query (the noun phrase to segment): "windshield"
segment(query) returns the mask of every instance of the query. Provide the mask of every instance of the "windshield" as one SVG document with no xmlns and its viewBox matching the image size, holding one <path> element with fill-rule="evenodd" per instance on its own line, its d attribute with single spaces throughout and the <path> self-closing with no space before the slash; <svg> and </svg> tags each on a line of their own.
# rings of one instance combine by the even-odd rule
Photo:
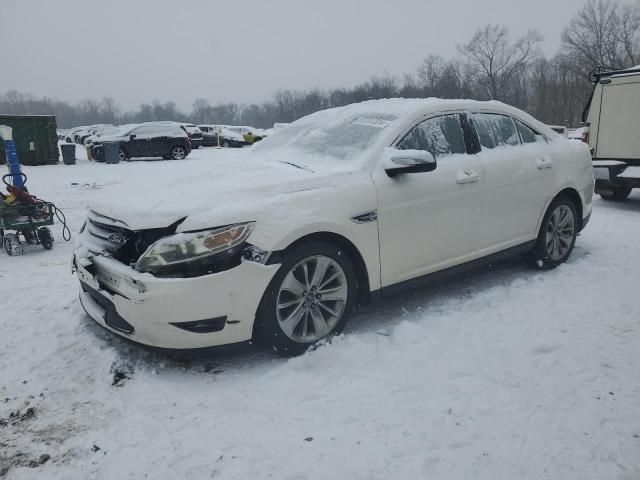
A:
<svg viewBox="0 0 640 480">
<path fill-rule="evenodd" d="M 328 111 L 320 115 L 313 115 L 295 123 L 267 138 L 255 146 L 254 152 L 262 154 L 274 154 L 281 149 L 288 149 L 301 150 L 312 155 L 306 155 L 303 163 L 313 162 L 313 158 L 322 158 L 326 161 L 345 163 L 359 157 L 367 150 L 372 147 L 382 135 L 386 129 L 398 117 L 390 114 L 363 114 L 335 119 Z"/>
</svg>

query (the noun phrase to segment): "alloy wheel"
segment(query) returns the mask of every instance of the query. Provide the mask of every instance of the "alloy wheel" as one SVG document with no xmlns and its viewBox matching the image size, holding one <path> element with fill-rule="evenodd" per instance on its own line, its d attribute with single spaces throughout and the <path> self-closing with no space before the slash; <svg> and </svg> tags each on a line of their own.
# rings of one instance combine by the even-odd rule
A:
<svg viewBox="0 0 640 480">
<path fill-rule="evenodd" d="M 284 334 L 293 341 L 303 343 L 313 343 L 329 335 L 341 319 L 347 302 L 348 294 L 348 285 L 346 276 L 341 266 L 331 258 L 321 255 L 316 255 L 304 259 L 298 263 L 288 272 L 283 281 L 278 292 L 276 306 L 277 319 Z"/>
<path fill-rule="evenodd" d="M 547 225 L 545 242 L 547 253 L 550 258 L 557 261 L 563 258 L 570 251 L 575 235 L 575 217 L 573 211 L 569 206 L 562 204 L 555 209 L 549 218 Z"/>
<path fill-rule="evenodd" d="M 178 160 L 184 159 L 186 155 L 185 154 L 185 150 L 181 147 L 174 147 L 172 151 L 172 155 L 173 159 Z"/>
</svg>

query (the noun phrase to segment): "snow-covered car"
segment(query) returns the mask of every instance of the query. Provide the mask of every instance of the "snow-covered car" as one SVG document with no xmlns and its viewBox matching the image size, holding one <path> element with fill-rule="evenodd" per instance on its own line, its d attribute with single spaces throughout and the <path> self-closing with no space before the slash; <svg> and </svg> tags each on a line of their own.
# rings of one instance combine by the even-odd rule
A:
<svg viewBox="0 0 640 480">
<path fill-rule="evenodd" d="M 80 300 L 88 315 L 108 330 L 142 344 L 171 349 L 191 349 L 255 340 L 287 353 L 300 353 L 313 343 L 341 331 L 354 307 L 425 279 L 439 278 L 443 272 L 460 271 L 505 255 L 521 253 L 537 268 L 551 269 L 568 260 L 579 233 L 589 221 L 592 206 L 593 174 L 588 146 L 559 136 L 529 115 L 498 102 L 427 99 L 389 99 L 361 103 L 315 113 L 301 119 L 247 151 L 244 161 L 217 161 L 209 175 L 194 176 L 188 172 L 154 184 L 149 180 L 137 195 L 126 186 L 91 204 L 72 259 L 80 282 Z"/>
<path fill-rule="evenodd" d="M 84 138 L 83 145 L 87 146 L 96 142 L 97 139 L 104 136 L 108 136 L 113 135 L 118 133 L 123 126 L 108 125 L 104 125 L 94 129 L 92 134 Z"/>
<path fill-rule="evenodd" d="M 255 128 L 247 126 L 226 126 L 227 129 L 233 132 L 241 135 L 247 144 L 252 144 L 260 141 L 266 137 L 266 131 L 262 129 Z"/>
<path fill-rule="evenodd" d="M 117 132 L 96 138 L 92 146 L 92 157 L 97 161 L 104 161 L 104 145 L 108 143 L 115 143 L 119 145 L 119 160 L 124 161 L 136 157 L 159 157 L 178 160 L 184 159 L 191 152 L 191 144 L 186 132 L 176 124 L 151 123 L 128 125 L 120 127 Z"/>
<path fill-rule="evenodd" d="M 67 135 L 64 140 L 68 143 L 75 143 L 77 142 L 76 138 L 78 133 L 90 127 L 87 126 L 78 126 L 80 127 L 75 127 L 68 130 Z"/>
<path fill-rule="evenodd" d="M 198 127 L 203 133 L 203 146 L 218 146 L 227 148 L 230 147 L 239 148 L 248 145 L 243 136 L 230 130 L 224 126 L 218 125 L 199 125 Z"/>
</svg>

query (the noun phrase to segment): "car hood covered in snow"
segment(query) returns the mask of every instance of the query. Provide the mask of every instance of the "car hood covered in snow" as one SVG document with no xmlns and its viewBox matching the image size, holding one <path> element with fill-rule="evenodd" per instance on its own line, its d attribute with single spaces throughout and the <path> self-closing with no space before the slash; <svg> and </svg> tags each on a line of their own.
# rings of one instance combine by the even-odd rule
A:
<svg viewBox="0 0 640 480">
<path fill-rule="evenodd" d="M 278 161 L 267 161 L 247 156 L 242 158 L 217 162 L 208 171 L 191 173 L 185 167 L 185 173 L 177 177 L 149 177 L 144 186 L 125 183 L 111 190 L 108 197 L 100 198 L 90 204 L 89 208 L 101 215 L 123 222 L 132 230 L 166 227 L 184 219 L 178 227 L 178 231 L 187 231 L 208 228 L 239 222 L 259 220 L 267 210 L 276 205 L 297 207 L 295 195 L 299 193 L 311 192 L 329 188 L 345 181 L 338 181 L 339 177 L 349 177 L 350 171 L 313 171 Z"/>
</svg>

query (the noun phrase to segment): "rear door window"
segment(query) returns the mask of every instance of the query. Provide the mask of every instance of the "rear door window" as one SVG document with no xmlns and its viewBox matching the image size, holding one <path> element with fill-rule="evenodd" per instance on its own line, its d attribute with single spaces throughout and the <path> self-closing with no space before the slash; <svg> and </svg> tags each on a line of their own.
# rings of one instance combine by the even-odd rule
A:
<svg viewBox="0 0 640 480">
<path fill-rule="evenodd" d="M 396 148 L 403 150 L 413 149 L 414 150 L 424 150 L 428 151 L 436 158 L 454 154 L 462 154 L 466 153 L 464 134 L 461 126 L 459 114 L 449 114 L 428 119 L 413 127 L 399 143 Z"/>
<path fill-rule="evenodd" d="M 507 115 L 481 113 L 473 115 L 473 122 L 481 145 L 483 149 L 491 149 L 503 146 L 515 146 L 520 144 L 520 138 L 513 119 Z"/>
<path fill-rule="evenodd" d="M 542 142 L 542 143 L 546 142 L 545 138 L 540 134 L 531 128 L 524 124 L 518 120 L 515 120 L 516 126 L 521 138 L 523 144 Z"/>
</svg>

